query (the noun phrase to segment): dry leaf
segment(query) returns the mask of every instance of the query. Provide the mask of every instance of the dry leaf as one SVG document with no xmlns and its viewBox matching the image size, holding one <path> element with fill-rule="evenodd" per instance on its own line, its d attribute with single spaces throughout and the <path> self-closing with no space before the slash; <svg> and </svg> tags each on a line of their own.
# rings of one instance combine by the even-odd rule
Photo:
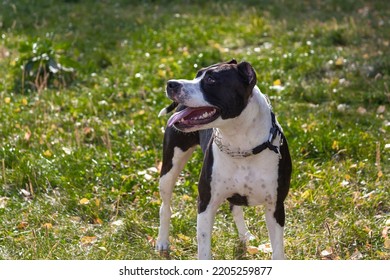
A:
<svg viewBox="0 0 390 280">
<path fill-rule="evenodd" d="M 51 151 L 50 150 L 47 150 L 42 154 L 46 157 L 52 157 L 53 155 Z"/>
<path fill-rule="evenodd" d="M 270 243 L 267 243 L 259 245 L 258 249 L 260 249 L 258 250 L 264 253 L 272 253 L 272 248 Z"/>
<path fill-rule="evenodd" d="M 384 113 L 386 109 L 385 105 L 380 105 L 377 109 L 377 113 L 379 114 L 383 114 Z"/>
<path fill-rule="evenodd" d="M 281 81 L 282 80 L 278 79 L 273 82 L 273 86 L 281 86 Z"/>
<path fill-rule="evenodd" d="M 31 137 L 31 135 L 32 135 L 30 131 L 29 131 L 25 132 L 25 133 L 24 137 L 25 141 L 29 141 Z"/>
<path fill-rule="evenodd" d="M 72 153 L 72 149 L 65 147 L 63 147 L 62 150 L 63 150 L 65 154 L 70 155 Z"/>
<path fill-rule="evenodd" d="M 8 200 L 10 199 L 7 197 L 0 197 L 0 209 L 5 208 Z"/>
<path fill-rule="evenodd" d="M 326 249 L 321 252 L 321 256 L 323 257 L 330 258 L 332 256 L 333 252 L 332 248 L 328 248 Z"/>
<path fill-rule="evenodd" d="M 334 140 L 332 144 L 332 149 L 335 150 L 339 150 L 339 142 L 335 140 Z"/>
<path fill-rule="evenodd" d="M 73 222 L 76 222 L 77 223 L 81 221 L 81 217 L 76 216 L 72 216 L 71 218 L 70 216 L 70 220 Z"/>
<path fill-rule="evenodd" d="M 339 57 L 339 59 L 338 57 L 335 63 L 336 66 L 342 66 L 344 63 L 344 58 L 343 57 Z"/>
<path fill-rule="evenodd" d="M 106 252 L 108 251 L 107 248 L 102 246 L 103 247 L 98 247 L 98 249 L 99 249 Z"/>
<path fill-rule="evenodd" d="M 309 189 L 305 190 L 301 195 L 301 198 L 306 199 L 312 196 L 312 191 Z"/>
<path fill-rule="evenodd" d="M 361 115 L 363 115 L 367 113 L 367 110 L 363 107 L 360 106 L 357 110 L 357 114 L 358 113 Z"/>
<path fill-rule="evenodd" d="M 384 248 L 386 249 L 390 249 L 390 239 L 386 239 L 384 242 Z"/>
<path fill-rule="evenodd" d="M 147 242 L 153 246 L 153 248 L 156 242 L 155 238 L 154 238 L 151 236 L 147 235 Z"/>
<path fill-rule="evenodd" d="M 22 195 L 26 197 L 30 197 L 31 195 L 32 194 L 28 191 L 24 189 L 21 189 L 21 191 Z"/>
<path fill-rule="evenodd" d="M 17 225 L 17 228 L 21 230 L 27 228 L 28 226 L 28 222 L 23 221 L 21 222 Z"/>
<path fill-rule="evenodd" d="M 78 202 L 82 205 L 85 205 L 89 203 L 89 199 L 85 198 L 83 198 Z"/>
<path fill-rule="evenodd" d="M 95 236 L 85 236 L 81 238 L 81 243 L 84 245 L 88 245 L 93 243 L 97 241 L 97 237 Z"/>
<path fill-rule="evenodd" d="M 254 246 L 247 246 L 247 252 L 251 255 L 253 255 L 259 253 L 259 248 Z"/>
<path fill-rule="evenodd" d="M 180 233 L 176 236 L 181 240 L 186 242 L 190 241 L 190 237 L 186 236 L 187 235 L 181 234 Z"/>
<path fill-rule="evenodd" d="M 53 225 L 50 223 L 46 223 L 42 225 L 42 227 L 48 230 L 53 228 Z"/>
<path fill-rule="evenodd" d="M 99 218 L 98 217 L 94 219 L 94 224 L 97 224 L 102 225 L 103 223 L 103 221 Z"/>
</svg>

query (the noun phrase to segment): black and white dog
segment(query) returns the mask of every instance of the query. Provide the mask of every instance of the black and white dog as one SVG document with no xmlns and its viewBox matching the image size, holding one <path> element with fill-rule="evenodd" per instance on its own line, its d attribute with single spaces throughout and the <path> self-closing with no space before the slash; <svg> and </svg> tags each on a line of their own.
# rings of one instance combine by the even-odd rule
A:
<svg viewBox="0 0 390 280">
<path fill-rule="evenodd" d="M 285 222 L 284 202 L 289 189 L 292 165 L 287 143 L 282 130 L 276 119 L 268 100 L 260 91 L 256 84 L 257 80 L 255 72 L 250 63 L 233 61 L 216 64 L 200 70 L 194 80 L 168 80 L 166 91 L 168 96 L 174 102 L 159 114 L 164 115 L 178 106 L 176 113 L 170 117 L 164 136 L 163 151 L 163 161 L 159 185 L 162 202 L 160 213 L 160 225 L 156 248 L 160 251 L 168 250 L 169 227 L 171 214 L 170 201 L 177 178 L 197 145 L 201 146 L 205 156 L 198 186 L 198 208 L 197 225 L 198 259 L 211 259 L 211 236 L 214 220 L 218 208 L 226 199 L 230 202 L 233 215 L 241 240 L 245 241 L 253 238 L 245 224 L 242 206 L 265 205 L 265 217 L 273 252 L 272 259 L 284 259 L 283 229 Z"/>
</svg>

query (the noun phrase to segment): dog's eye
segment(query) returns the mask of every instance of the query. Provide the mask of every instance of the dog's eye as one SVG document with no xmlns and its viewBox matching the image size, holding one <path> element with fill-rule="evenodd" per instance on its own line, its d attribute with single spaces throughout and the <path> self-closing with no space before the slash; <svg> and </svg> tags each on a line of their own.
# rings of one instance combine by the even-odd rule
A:
<svg viewBox="0 0 390 280">
<path fill-rule="evenodd" d="M 209 77 L 208 75 L 205 79 L 206 83 L 210 84 L 214 84 L 216 81 L 214 77 L 213 79 L 213 77 L 209 75 Z"/>
</svg>

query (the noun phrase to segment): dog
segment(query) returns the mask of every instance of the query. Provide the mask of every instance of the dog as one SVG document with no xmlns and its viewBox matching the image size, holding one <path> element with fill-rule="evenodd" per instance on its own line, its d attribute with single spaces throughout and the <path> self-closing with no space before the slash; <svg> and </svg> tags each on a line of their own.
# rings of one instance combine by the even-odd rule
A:
<svg viewBox="0 0 390 280">
<path fill-rule="evenodd" d="M 198 259 L 211 259 L 211 236 L 215 216 L 218 208 L 226 200 L 230 202 L 232 214 L 239 233 L 239 237 L 243 242 L 254 238 L 245 225 L 242 206 L 265 205 L 265 217 L 272 248 L 272 259 L 285 259 L 283 236 L 285 221 L 284 202 L 289 190 L 292 168 L 292 164 L 287 142 L 282 129 L 273 112 L 269 101 L 256 85 L 257 77 L 254 68 L 247 62 L 238 63 L 235 59 L 201 69 L 193 80 L 168 80 L 165 93 L 173 101 L 171 105 L 161 111 L 159 115 L 164 115 L 176 109 L 175 113 L 169 118 L 164 135 L 163 148 L 163 159 L 159 182 L 159 187 L 162 204 L 160 210 L 160 224 L 156 247 L 160 252 L 169 250 L 169 229 L 171 213 L 171 197 L 177 178 L 196 147 L 200 145 L 204 154 L 204 160 L 198 184 L 198 202 L 197 227 Z"/>
</svg>

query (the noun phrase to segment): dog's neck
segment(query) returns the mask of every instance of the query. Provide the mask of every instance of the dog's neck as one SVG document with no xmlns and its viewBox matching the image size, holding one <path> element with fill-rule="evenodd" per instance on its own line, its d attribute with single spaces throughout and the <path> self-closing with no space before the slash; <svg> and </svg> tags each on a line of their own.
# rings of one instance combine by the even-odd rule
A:
<svg viewBox="0 0 390 280">
<path fill-rule="evenodd" d="M 252 91 L 252 95 L 248 101 L 247 105 L 241 114 L 235 118 L 229 120 L 229 124 L 214 129 L 214 133 L 219 137 L 218 141 L 224 146 L 231 150 L 240 151 L 245 151 L 253 149 L 256 146 L 268 140 L 270 129 L 272 125 L 271 116 L 271 108 L 265 96 L 260 91 L 256 85 Z"/>
</svg>

